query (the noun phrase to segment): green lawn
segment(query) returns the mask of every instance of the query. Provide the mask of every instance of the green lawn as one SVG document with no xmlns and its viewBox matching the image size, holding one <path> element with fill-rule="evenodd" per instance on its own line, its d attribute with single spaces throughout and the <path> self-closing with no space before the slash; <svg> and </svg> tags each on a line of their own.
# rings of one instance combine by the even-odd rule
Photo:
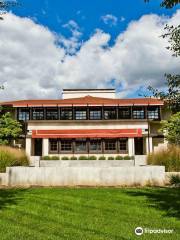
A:
<svg viewBox="0 0 180 240">
<path fill-rule="evenodd" d="M 180 239 L 180 189 L 160 188 L 126 188 L 122 189 L 114 188 L 30 188 L 28 189 L 0 189 L 0 239 L 16 240 L 49 240 L 63 239 L 78 240 L 109 240 L 120 239 L 124 240 L 143 239 L 169 239 L 174 240 Z M 174 229 L 175 234 L 145 234 L 137 237 L 134 233 L 134 228 L 138 226 L 150 228 Z"/>
</svg>

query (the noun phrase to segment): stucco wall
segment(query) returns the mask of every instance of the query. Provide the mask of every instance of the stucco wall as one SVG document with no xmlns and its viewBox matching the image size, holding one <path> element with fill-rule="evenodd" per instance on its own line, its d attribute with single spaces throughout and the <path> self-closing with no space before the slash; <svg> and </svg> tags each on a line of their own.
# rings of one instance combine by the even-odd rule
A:
<svg viewBox="0 0 180 240">
<path fill-rule="evenodd" d="M 143 167 L 109 167 L 105 168 L 93 167 L 34 167 L 13 167 L 7 168 L 8 178 L 8 182 L 9 186 L 72 186 L 119 186 L 144 185 L 148 184 L 157 185 L 163 185 L 165 177 L 165 166 L 145 166 Z"/>
</svg>

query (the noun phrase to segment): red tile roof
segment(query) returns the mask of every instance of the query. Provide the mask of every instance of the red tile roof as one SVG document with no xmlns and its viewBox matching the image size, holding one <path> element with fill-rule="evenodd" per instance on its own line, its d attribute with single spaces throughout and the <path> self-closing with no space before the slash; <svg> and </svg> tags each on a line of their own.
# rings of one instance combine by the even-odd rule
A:
<svg viewBox="0 0 180 240">
<path fill-rule="evenodd" d="M 108 106 L 127 106 L 138 105 L 136 106 L 143 105 L 164 105 L 164 101 L 154 98 L 145 98 L 125 99 L 117 99 L 103 98 L 88 96 L 84 96 L 86 97 L 76 98 L 65 99 L 49 100 L 22 100 L 5 102 L 1 102 L 0 105 L 5 106 L 5 105 L 9 105 L 15 107 L 22 107 L 51 106 L 88 106 L 86 105 L 93 106 L 103 106 L 101 105 Z"/>
</svg>

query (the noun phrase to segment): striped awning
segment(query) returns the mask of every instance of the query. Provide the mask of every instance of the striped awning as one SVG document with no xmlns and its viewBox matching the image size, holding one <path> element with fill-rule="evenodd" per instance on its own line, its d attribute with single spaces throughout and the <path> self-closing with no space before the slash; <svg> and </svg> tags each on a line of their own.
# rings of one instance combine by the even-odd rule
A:
<svg viewBox="0 0 180 240">
<path fill-rule="evenodd" d="M 32 130 L 32 138 L 113 138 L 132 137 L 142 137 L 142 129 L 72 129 L 70 130 Z"/>
</svg>

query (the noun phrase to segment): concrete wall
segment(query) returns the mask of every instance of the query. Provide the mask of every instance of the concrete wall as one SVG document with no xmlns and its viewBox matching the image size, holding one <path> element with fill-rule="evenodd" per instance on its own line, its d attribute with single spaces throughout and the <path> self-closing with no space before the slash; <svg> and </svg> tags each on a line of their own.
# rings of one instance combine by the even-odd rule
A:
<svg viewBox="0 0 180 240">
<path fill-rule="evenodd" d="M 0 173 L 0 187 L 1 185 L 4 186 L 8 185 L 8 173 Z"/>
<path fill-rule="evenodd" d="M 165 177 L 165 166 L 144 166 L 142 167 L 109 167 L 105 168 L 93 167 L 38 167 L 13 167 L 7 168 L 8 178 L 8 185 L 11 186 L 122 186 L 141 185 L 141 186 L 149 184 L 156 185 L 163 185 Z"/>
<path fill-rule="evenodd" d="M 40 162 L 40 166 L 43 167 L 57 167 L 55 166 L 62 167 L 102 167 L 100 168 L 108 167 L 112 167 L 129 166 L 134 166 L 134 160 L 41 160 Z"/>
</svg>

